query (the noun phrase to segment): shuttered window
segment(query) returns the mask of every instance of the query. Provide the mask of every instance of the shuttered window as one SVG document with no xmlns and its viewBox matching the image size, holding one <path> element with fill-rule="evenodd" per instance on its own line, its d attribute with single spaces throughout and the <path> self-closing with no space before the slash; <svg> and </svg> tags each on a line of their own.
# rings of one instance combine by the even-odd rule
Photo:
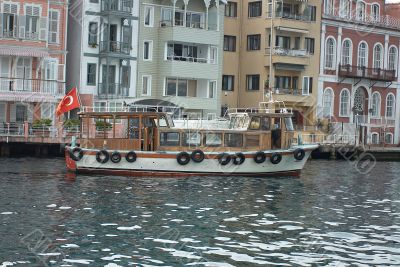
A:
<svg viewBox="0 0 400 267">
<path fill-rule="evenodd" d="M 39 28 L 40 6 L 27 5 L 25 11 L 25 38 L 28 39 L 37 40 L 39 37 L 39 33 L 38 35 L 39 29 Z"/>
<path fill-rule="evenodd" d="M 48 39 L 49 43 L 59 43 L 58 25 L 59 19 L 59 11 L 55 10 L 49 10 L 49 20 Z"/>
</svg>

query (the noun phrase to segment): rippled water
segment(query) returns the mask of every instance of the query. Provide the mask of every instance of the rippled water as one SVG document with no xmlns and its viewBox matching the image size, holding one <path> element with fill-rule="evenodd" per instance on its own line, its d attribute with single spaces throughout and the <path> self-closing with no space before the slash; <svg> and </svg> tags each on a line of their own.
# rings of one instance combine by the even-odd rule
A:
<svg viewBox="0 0 400 267">
<path fill-rule="evenodd" d="M 310 161 L 300 178 L 275 178 L 261 179 L 249 178 L 195 177 L 184 179 L 152 179 L 78 175 L 75 179 L 65 173 L 63 159 L 26 159 L 0 159 L 0 266 L 109 266 L 291 266 L 295 265 L 308 266 L 383 266 L 400 265 L 400 163 L 378 163 L 370 174 L 362 175 L 346 161 Z"/>
</svg>

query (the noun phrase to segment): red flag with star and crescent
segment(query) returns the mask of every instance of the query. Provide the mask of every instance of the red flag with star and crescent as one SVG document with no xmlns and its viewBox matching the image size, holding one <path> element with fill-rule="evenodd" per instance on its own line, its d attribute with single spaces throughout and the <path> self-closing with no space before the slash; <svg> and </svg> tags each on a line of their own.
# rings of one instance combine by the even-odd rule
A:
<svg viewBox="0 0 400 267">
<path fill-rule="evenodd" d="M 80 104 L 78 96 L 77 90 L 78 89 L 74 88 L 66 95 L 65 95 L 58 105 L 56 111 L 56 115 L 59 116 L 64 113 L 74 109 L 80 107 Z"/>
</svg>

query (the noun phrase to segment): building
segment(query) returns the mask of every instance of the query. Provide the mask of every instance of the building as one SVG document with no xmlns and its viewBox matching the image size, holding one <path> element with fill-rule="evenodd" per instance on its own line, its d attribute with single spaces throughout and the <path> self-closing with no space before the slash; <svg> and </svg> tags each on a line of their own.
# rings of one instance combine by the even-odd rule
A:
<svg viewBox="0 0 400 267">
<path fill-rule="evenodd" d="M 399 73 L 400 17 L 399 6 L 386 4 L 381 0 L 352 1 L 346 0 L 337 1 L 325 0 L 323 4 L 320 71 L 318 89 L 318 101 L 319 117 L 329 121 L 332 133 L 357 136 L 360 142 L 366 144 L 399 144 L 399 111 L 400 106 L 398 97 L 400 80 Z"/>
<path fill-rule="evenodd" d="M 222 114 L 226 108 L 235 108 L 258 107 L 259 102 L 265 101 L 271 97 L 275 100 L 285 101 L 287 107 L 293 108 L 295 114 L 294 123 L 297 128 L 302 129 L 306 126 L 315 124 L 319 62 L 321 5 L 319 0 L 290 0 L 258 1 L 237 0 L 228 2 L 225 9 L 224 50 L 224 63 L 221 101 L 223 108 Z"/>
<path fill-rule="evenodd" d="M 77 87 L 81 97 L 82 105 L 95 108 L 99 110 L 115 110 L 122 108 L 124 101 L 128 102 L 129 98 L 134 98 L 136 94 L 137 52 L 138 28 L 138 1 L 128 0 L 71 0 L 70 5 L 68 36 L 68 52 L 67 88 Z"/>
<path fill-rule="evenodd" d="M 223 19 L 224 3 L 217 0 L 208 1 L 204 0 L 192 0 L 188 1 L 178 0 L 172 1 L 144 0 L 140 2 L 139 44 L 137 92 L 137 99 L 134 103 L 149 105 L 159 104 L 161 99 L 161 105 L 173 106 L 186 113 L 196 113 L 195 116 L 212 117 L 219 115 L 220 105 L 220 96 L 219 89 L 221 85 L 222 69 Z"/>
<path fill-rule="evenodd" d="M 54 125 L 55 119 L 55 106 L 65 93 L 66 34 L 67 26 L 67 16 L 68 8 L 66 0 L 53 1 L 41 0 L 33 1 L 0 1 L 0 129 L 11 128 L 17 134 L 22 132 L 24 123 L 34 121 L 42 118 L 51 119 Z"/>
</svg>

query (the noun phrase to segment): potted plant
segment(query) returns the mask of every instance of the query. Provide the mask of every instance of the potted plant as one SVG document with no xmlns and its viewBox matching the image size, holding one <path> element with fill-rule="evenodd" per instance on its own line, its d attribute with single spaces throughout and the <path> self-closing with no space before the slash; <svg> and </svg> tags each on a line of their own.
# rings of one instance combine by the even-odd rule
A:
<svg viewBox="0 0 400 267">
<path fill-rule="evenodd" d="M 32 125 L 32 129 L 34 134 L 40 136 L 45 137 L 49 137 L 50 133 L 50 128 L 52 125 L 52 120 L 47 118 L 43 118 L 45 119 L 39 119 L 34 121 Z"/>
<path fill-rule="evenodd" d="M 107 136 L 108 133 L 107 132 L 112 129 L 112 127 L 111 123 L 108 122 L 103 120 L 98 120 L 95 125 L 96 127 L 96 138 L 103 138 L 105 134 Z"/>
<path fill-rule="evenodd" d="M 73 135 L 74 134 L 79 133 L 80 129 L 80 120 L 78 119 L 67 119 L 63 124 L 63 126 L 66 132 L 67 136 L 69 135 Z"/>
<path fill-rule="evenodd" d="M 91 43 L 90 46 L 92 48 L 97 48 L 98 44 L 97 46 L 97 43 Z"/>
</svg>

